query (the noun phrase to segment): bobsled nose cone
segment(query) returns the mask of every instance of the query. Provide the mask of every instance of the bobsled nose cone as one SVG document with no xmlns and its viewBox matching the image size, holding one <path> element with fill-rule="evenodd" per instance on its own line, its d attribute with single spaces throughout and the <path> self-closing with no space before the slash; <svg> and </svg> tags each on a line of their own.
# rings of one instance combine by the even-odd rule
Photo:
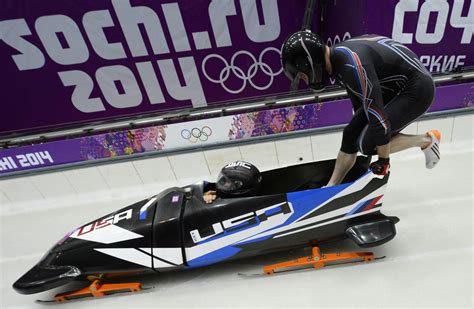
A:
<svg viewBox="0 0 474 309">
<path fill-rule="evenodd" d="M 42 292 L 66 284 L 82 274 L 77 267 L 71 266 L 66 266 L 36 265 L 13 284 L 13 288 L 20 294 L 32 294 Z"/>
</svg>

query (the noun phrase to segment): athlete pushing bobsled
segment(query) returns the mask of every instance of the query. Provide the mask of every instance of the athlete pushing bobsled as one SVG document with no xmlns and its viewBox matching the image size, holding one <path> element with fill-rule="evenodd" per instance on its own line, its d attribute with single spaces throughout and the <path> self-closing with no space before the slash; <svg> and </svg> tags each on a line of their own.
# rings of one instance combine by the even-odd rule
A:
<svg viewBox="0 0 474 309">
<path fill-rule="evenodd" d="M 343 132 L 342 144 L 328 186 L 339 185 L 355 162 L 358 151 L 367 155 L 378 155 L 378 160 L 370 165 L 374 173 L 384 175 L 389 171 L 389 155 L 412 147 L 420 147 L 424 153 L 426 161 L 426 167 L 432 169 L 440 159 L 440 143 L 441 135 L 438 130 L 432 130 L 422 135 L 407 135 L 399 132 L 426 112 L 431 105 L 435 91 L 433 79 L 414 53 L 403 45 L 389 38 L 376 35 L 365 35 L 347 40 L 330 48 L 326 46 L 320 37 L 308 30 L 293 33 L 283 44 L 281 54 L 282 65 L 286 76 L 296 84 L 300 79 L 316 91 L 322 90 L 325 77 L 330 75 L 341 85 L 345 87 L 354 109 L 354 116 Z"/>
</svg>

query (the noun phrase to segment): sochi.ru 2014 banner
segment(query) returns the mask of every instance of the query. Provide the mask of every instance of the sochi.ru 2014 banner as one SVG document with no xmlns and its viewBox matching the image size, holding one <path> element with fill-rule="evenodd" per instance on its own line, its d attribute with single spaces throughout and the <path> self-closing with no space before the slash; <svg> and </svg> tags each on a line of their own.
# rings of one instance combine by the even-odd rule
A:
<svg viewBox="0 0 474 309">
<path fill-rule="evenodd" d="M 204 106 L 220 102 L 283 92 L 289 90 L 289 83 L 282 72 L 279 57 L 281 44 L 287 35 L 301 28 L 306 1 L 248 0 L 193 0 L 186 1 L 154 0 L 64 0 L 60 1 L 40 0 L 0 0 L 0 80 L 2 87 L 0 93 L 1 115 L 0 136 L 24 130 L 31 130 L 151 112 Z"/>
<path fill-rule="evenodd" d="M 23 132 L 133 115 L 218 104 L 222 102 L 286 92 L 290 86 L 282 71 L 279 59 L 279 50 L 282 42 L 291 33 L 301 28 L 306 0 L 192 0 L 187 1 L 155 0 L 0 0 L 0 137 L 16 132 Z M 331 0 L 321 2 L 324 16 L 321 30 L 329 45 L 359 34 L 374 33 L 389 36 L 405 44 L 419 55 L 423 64 L 431 71 L 449 71 L 457 67 L 474 64 L 472 41 L 474 29 L 474 7 L 470 0 Z"/>
<path fill-rule="evenodd" d="M 328 0 L 323 17 L 325 21 L 322 25 L 322 31 L 329 46 L 335 44 L 343 40 L 364 34 L 378 34 L 390 37 L 405 45 L 416 53 L 425 67 L 432 72 L 448 72 L 460 67 L 474 65 L 474 50 L 472 41 L 474 33 L 474 6 L 471 0 L 362 0 L 358 1 L 348 0 Z"/>
</svg>

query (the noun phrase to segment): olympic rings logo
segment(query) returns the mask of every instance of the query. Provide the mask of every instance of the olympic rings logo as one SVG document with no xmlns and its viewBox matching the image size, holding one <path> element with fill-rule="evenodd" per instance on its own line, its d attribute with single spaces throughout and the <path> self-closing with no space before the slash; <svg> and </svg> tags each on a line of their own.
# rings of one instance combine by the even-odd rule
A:
<svg viewBox="0 0 474 309">
<path fill-rule="evenodd" d="M 266 90 L 272 85 L 275 77 L 283 72 L 283 68 L 281 68 L 276 72 L 266 63 L 263 60 L 266 53 L 272 51 L 277 53 L 280 58 L 280 50 L 274 47 L 268 47 L 262 51 L 257 60 L 253 54 L 247 51 L 243 50 L 236 52 L 232 57 L 230 63 L 223 57 L 217 54 L 210 54 L 205 57 L 202 63 L 202 72 L 207 79 L 213 83 L 219 84 L 228 92 L 232 94 L 238 94 L 244 90 L 248 83 L 254 88 L 258 90 Z M 219 59 L 224 63 L 224 67 L 217 78 L 210 77 L 206 68 L 207 61 L 214 58 Z M 246 72 L 235 64 L 236 58 L 242 55 L 249 57 L 253 63 L 251 65 Z M 257 74 L 260 69 L 261 71 L 270 78 L 266 85 L 262 86 L 257 85 L 253 79 Z M 242 85 L 237 89 L 230 89 L 226 84 L 226 82 L 232 74 L 242 81 Z"/>
<path fill-rule="evenodd" d="M 186 140 L 188 140 L 192 143 L 196 143 L 198 141 L 204 142 L 208 140 L 208 139 L 212 134 L 212 129 L 208 126 L 204 126 L 200 129 L 196 127 L 190 130 L 184 128 L 181 132 L 181 137 Z"/>
</svg>

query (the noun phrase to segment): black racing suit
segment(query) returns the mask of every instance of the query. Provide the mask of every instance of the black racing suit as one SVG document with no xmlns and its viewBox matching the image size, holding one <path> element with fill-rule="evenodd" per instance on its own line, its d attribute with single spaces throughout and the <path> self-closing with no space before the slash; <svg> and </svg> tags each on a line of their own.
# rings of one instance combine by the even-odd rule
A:
<svg viewBox="0 0 474 309">
<path fill-rule="evenodd" d="M 376 154 L 376 146 L 384 145 L 388 143 L 392 137 L 428 110 L 433 100 L 435 89 L 433 79 L 414 53 L 406 47 L 392 39 L 375 35 L 366 35 L 359 37 L 353 38 L 336 45 L 331 49 L 330 58 L 332 66 L 332 75 L 341 85 L 345 87 L 352 102 L 354 110 L 354 116 L 344 130 L 341 150 L 346 153 L 355 153 L 359 151 L 368 155 Z"/>
</svg>

